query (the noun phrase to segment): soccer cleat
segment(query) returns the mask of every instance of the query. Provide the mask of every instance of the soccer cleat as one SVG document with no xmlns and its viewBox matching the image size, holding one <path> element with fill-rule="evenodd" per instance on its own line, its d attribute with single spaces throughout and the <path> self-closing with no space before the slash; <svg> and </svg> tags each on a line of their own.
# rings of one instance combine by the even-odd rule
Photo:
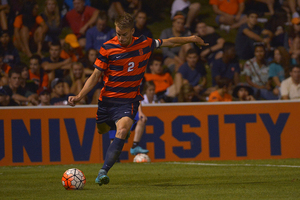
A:
<svg viewBox="0 0 300 200">
<path fill-rule="evenodd" d="M 137 146 L 135 148 L 131 148 L 130 151 L 130 152 L 132 155 L 136 155 L 140 153 L 141 153 L 145 154 L 149 152 L 149 150 L 145 149 L 141 148 L 143 147 Z"/>
<path fill-rule="evenodd" d="M 104 169 L 100 169 L 97 177 L 95 180 L 95 183 L 98 183 L 100 187 L 102 184 L 108 184 L 109 182 L 109 176 L 108 178 L 107 173 Z"/>
</svg>

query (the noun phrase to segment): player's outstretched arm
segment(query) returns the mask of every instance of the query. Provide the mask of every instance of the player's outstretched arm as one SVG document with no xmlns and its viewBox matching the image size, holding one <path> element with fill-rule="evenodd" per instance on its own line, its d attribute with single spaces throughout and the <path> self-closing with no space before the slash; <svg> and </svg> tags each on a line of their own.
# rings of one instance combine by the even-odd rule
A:
<svg viewBox="0 0 300 200">
<path fill-rule="evenodd" d="M 201 48 L 201 46 L 208 46 L 209 44 L 204 42 L 202 38 L 198 36 L 194 35 L 186 37 L 172 37 L 167 39 L 163 39 L 163 43 L 162 43 L 161 47 L 174 47 L 181 46 L 188 43 L 194 43 Z"/>
<path fill-rule="evenodd" d="M 84 86 L 81 90 L 77 96 L 69 96 L 68 100 L 68 104 L 71 106 L 75 106 L 75 104 L 81 100 L 89 91 L 91 91 L 94 86 L 95 86 L 102 75 L 102 72 L 97 69 L 94 69 L 94 71 L 90 77 L 89 77 L 84 85 Z"/>
</svg>

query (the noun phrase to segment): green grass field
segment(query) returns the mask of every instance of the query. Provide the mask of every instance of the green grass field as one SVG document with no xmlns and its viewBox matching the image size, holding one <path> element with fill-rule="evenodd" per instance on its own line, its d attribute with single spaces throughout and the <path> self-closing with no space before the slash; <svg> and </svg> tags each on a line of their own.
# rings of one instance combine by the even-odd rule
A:
<svg viewBox="0 0 300 200">
<path fill-rule="evenodd" d="M 52 199 L 151 199 L 241 199 L 300 199 L 300 159 L 288 159 L 286 160 L 233 161 L 195 162 L 181 162 L 175 163 L 171 162 L 157 163 L 117 163 L 108 174 L 111 180 L 109 184 L 101 187 L 94 183 L 98 171 L 102 164 L 63 165 L 43 166 L 13 167 L 0 167 L 0 199 Z M 64 189 L 61 183 L 61 178 L 63 173 L 66 169 L 75 167 L 81 169 L 86 176 L 87 182 L 83 190 L 72 191 L 68 191 Z"/>
</svg>

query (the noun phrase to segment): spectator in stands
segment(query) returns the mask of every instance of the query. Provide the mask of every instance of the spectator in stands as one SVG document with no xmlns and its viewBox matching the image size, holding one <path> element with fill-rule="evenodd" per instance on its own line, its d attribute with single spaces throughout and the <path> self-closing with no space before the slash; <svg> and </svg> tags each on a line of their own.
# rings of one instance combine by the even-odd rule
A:
<svg viewBox="0 0 300 200">
<path fill-rule="evenodd" d="M 158 103 L 158 101 L 157 97 L 155 93 L 155 85 L 153 81 L 146 81 L 143 86 L 143 90 L 142 95 L 143 93 L 144 100 L 141 101 L 141 103 L 142 105 L 147 104 Z"/>
<path fill-rule="evenodd" d="M 281 97 L 283 100 L 294 99 L 299 99 L 300 97 L 300 66 L 298 65 L 293 65 L 290 69 L 290 77 L 282 81 L 280 89 L 281 91 Z"/>
<path fill-rule="evenodd" d="M 240 101 L 253 101 L 256 99 L 253 96 L 253 89 L 246 83 L 239 83 L 234 89 L 232 95 L 235 99 L 235 100 Z"/>
<path fill-rule="evenodd" d="M 222 57 L 212 62 L 212 70 L 211 68 L 212 74 L 212 82 L 214 87 L 220 79 L 223 78 L 227 78 L 231 80 L 234 86 L 238 84 L 240 80 L 240 69 L 239 62 L 236 55 L 235 44 L 230 42 L 225 42 L 223 46 L 223 53 Z"/>
<path fill-rule="evenodd" d="M 29 67 L 24 63 L 20 63 L 17 67 L 18 71 L 19 69 L 21 73 L 20 84 L 20 85 L 23 90 L 31 92 L 33 94 L 37 94 L 39 86 L 32 80 L 29 79 Z M 35 96 L 36 100 L 38 100 L 38 96 L 37 95 Z"/>
<path fill-rule="evenodd" d="M 70 90 L 70 93 L 77 95 L 83 87 L 84 84 L 86 80 L 86 77 L 84 73 L 84 68 L 82 64 L 83 63 L 78 62 L 74 62 L 73 64 L 72 62 L 70 73 L 65 79 L 65 82 L 67 82 L 69 86 Z"/>
<path fill-rule="evenodd" d="M 71 58 L 64 59 L 60 57 L 61 49 L 61 45 L 59 41 L 55 41 L 50 44 L 49 54 L 50 53 L 49 57 L 42 59 L 42 66 L 45 71 L 48 75 L 49 80 L 49 84 L 55 78 L 64 78 L 64 71 L 70 69 L 72 61 Z"/>
<path fill-rule="evenodd" d="M 280 12 L 278 13 L 276 13 L 270 17 L 266 23 L 264 25 L 264 29 L 271 31 L 273 34 L 270 44 L 270 46 L 276 48 L 280 46 L 284 46 L 284 44 L 288 34 L 286 30 L 285 29 L 285 24 L 287 20 L 286 13 Z"/>
<path fill-rule="evenodd" d="M 237 55 L 238 55 L 240 59 L 247 60 L 253 58 L 254 47 L 254 43 L 257 42 L 261 42 L 265 43 L 266 47 L 269 47 L 272 36 L 273 35 L 271 31 L 264 29 L 257 25 L 257 20 L 258 14 L 254 11 L 250 11 L 247 16 L 247 23 L 243 24 L 239 29 L 236 38 L 236 47 Z"/>
<path fill-rule="evenodd" d="M 90 50 L 89 48 L 85 54 L 84 58 L 83 58 L 79 61 L 83 64 L 84 68 L 84 73 L 86 77 L 89 77 L 93 72 L 95 68 L 94 67 L 94 63 L 97 57 L 98 53 L 99 52 L 95 49 L 91 48 Z"/>
<path fill-rule="evenodd" d="M 48 87 L 49 81 L 48 74 L 44 72 L 44 70 L 41 66 L 42 61 L 39 55 L 34 55 L 30 58 L 29 63 L 29 79 L 33 81 L 37 86 L 38 88 L 43 87 Z"/>
<path fill-rule="evenodd" d="M 296 64 L 295 60 L 290 60 L 290 56 L 286 49 L 283 47 L 279 47 L 274 50 L 274 59 L 270 65 L 269 66 L 269 70 L 268 74 L 270 79 L 271 77 L 273 84 L 271 84 L 276 86 L 276 88 L 274 88 L 273 92 L 275 95 L 279 95 L 279 87 L 281 86 L 281 82 L 287 77 L 289 76 L 289 69 L 291 61 L 292 61 L 292 64 Z"/>
<path fill-rule="evenodd" d="M 207 80 L 206 75 L 207 73 L 204 65 L 200 62 L 199 61 L 199 57 L 197 51 L 193 48 L 192 48 L 187 51 L 186 58 L 187 62 L 182 65 L 179 69 L 175 75 L 174 82 L 176 91 L 176 95 L 179 94 L 181 88 L 183 84 L 188 83 L 194 87 L 194 91 L 196 96 L 198 96 L 199 99 L 201 95 L 206 89 Z"/>
<path fill-rule="evenodd" d="M 200 11 L 201 5 L 199 2 L 196 2 L 192 3 L 188 0 L 174 0 L 172 4 L 171 11 L 171 18 L 172 20 L 178 10 L 179 11 L 180 11 L 185 15 L 186 19 L 184 27 L 188 29 L 190 29 L 191 26 L 193 22 L 198 15 Z"/>
<path fill-rule="evenodd" d="M 11 66 L 6 63 L 4 63 L 4 53 L 3 49 L 0 49 L 0 72 L 7 76 L 9 72 L 9 71 L 11 68 Z"/>
<path fill-rule="evenodd" d="M 73 62 L 76 62 L 84 56 L 82 48 L 79 43 L 75 35 L 73 34 L 69 34 L 67 35 L 66 35 L 60 56 L 64 59 L 66 59 L 71 58 Z"/>
<path fill-rule="evenodd" d="M 11 98 L 10 97 L 2 86 L 0 86 L 0 106 L 16 106 L 20 105 L 18 104 Z"/>
<path fill-rule="evenodd" d="M 274 7 L 275 1 L 273 0 L 245 0 L 245 11 L 243 12 L 246 12 L 250 10 L 256 10 L 256 12 L 260 15 L 258 16 L 263 16 L 274 15 L 275 13 Z"/>
<path fill-rule="evenodd" d="M 279 98 L 277 96 L 273 94 L 273 90 L 271 87 L 271 80 L 269 80 L 269 75 L 268 73 L 269 69 L 266 64 L 265 55 L 265 47 L 263 43 L 256 43 L 254 53 L 255 57 L 245 62 L 243 74 L 245 74 L 246 78 L 246 82 L 251 86 L 254 91 L 255 98 L 257 99 L 262 98 L 268 100 L 274 100 Z"/>
<path fill-rule="evenodd" d="M 142 35 L 147 36 L 145 37 L 153 38 L 152 32 L 151 31 L 147 26 L 147 14 L 143 11 L 138 11 L 136 16 L 135 19 L 135 27 L 134 25 L 135 31 L 133 35 L 135 37 L 140 37 Z"/>
<path fill-rule="evenodd" d="M 289 7 L 290 11 L 292 14 L 292 18 L 295 19 L 293 18 L 298 18 L 300 17 L 298 11 L 297 13 L 297 9 L 299 9 L 299 1 L 293 0 L 287 0 Z"/>
<path fill-rule="evenodd" d="M 52 91 L 50 103 L 52 105 L 67 105 L 68 97 L 72 95 L 74 94 L 66 94 L 65 92 L 65 88 L 64 88 L 66 84 L 65 84 L 64 80 L 59 78 L 55 78 L 51 83 L 51 87 Z"/>
<path fill-rule="evenodd" d="M 108 11 L 108 15 L 111 21 L 114 21 L 117 17 L 125 12 L 132 14 L 133 18 L 135 18 L 139 10 L 140 11 L 142 7 L 142 1 L 140 0 L 112 0 Z"/>
<path fill-rule="evenodd" d="M 197 96 L 193 86 L 188 83 L 185 83 L 181 86 L 180 91 L 177 98 L 175 98 L 173 102 L 198 102 L 199 100 Z"/>
<path fill-rule="evenodd" d="M 171 90 L 170 88 L 173 84 L 173 79 L 171 75 L 169 73 L 165 72 L 164 71 L 162 64 L 162 61 L 157 57 L 153 57 L 150 62 L 150 65 L 149 63 L 151 73 L 145 73 L 145 75 L 144 76 L 146 81 L 153 81 L 155 85 L 155 93 L 158 97 L 160 99 L 165 95 L 169 95 L 167 94 L 172 93 L 171 97 L 172 96 L 175 96 L 175 90 L 174 85 Z"/>
<path fill-rule="evenodd" d="M 99 51 L 104 42 L 108 41 L 116 35 L 115 29 L 110 28 L 107 24 L 108 20 L 108 17 L 105 11 L 100 11 L 100 12 L 97 18 L 96 25 L 93 27 L 87 30 L 86 37 L 86 44 L 85 49 L 88 50 L 92 48 L 97 50 L 98 51 Z"/>
<path fill-rule="evenodd" d="M 209 97 L 209 102 L 219 102 L 228 101 L 232 101 L 232 96 L 228 93 L 231 86 L 231 80 L 227 78 L 222 78 L 217 81 L 218 89 L 210 94 Z"/>
<path fill-rule="evenodd" d="M 50 94 L 51 94 L 50 90 L 46 87 L 41 87 L 39 90 L 39 100 L 40 104 L 39 102 L 38 106 L 47 106 L 51 105 L 50 102 Z"/>
<path fill-rule="evenodd" d="M 43 13 L 41 13 L 41 15 L 45 22 L 48 27 L 48 31 L 46 32 L 45 41 L 47 42 L 51 42 L 59 40 L 59 35 L 60 35 L 62 30 L 62 26 L 60 16 L 59 9 L 57 4 L 57 0 L 46 0 L 45 3 L 45 8 Z"/>
<path fill-rule="evenodd" d="M 8 23 L 8 27 L 9 35 L 13 35 L 14 31 L 14 24 L 13 26 L 16 16 L 17 16 L 22 13 L 23 6 L 25 2 L 24 0 L 9 0 L 8 3 L 10 8 L 9 12 L 7 16 Z"/>
<path fill-rule="evenodd" d="M 300 18 L 294 18 L 292 21 L 292 26 L 291 26 L 288 34 L 288 38 L 286 42 L 284 47 L 289 50 L 289 54 L 290 53 L 292 58 L 296 59 L 297 62 L 300 63 Z"/>
<path fill-rule="evenodd" d="M 7 15 L 9 13 L 9 9 L 10 9 L 9 5 L 7 1 L 2 0 L 0 6 L 0 25 L 2 30 L 8 30 L 8 26 Z"/>
<path fill-rule="evenodd" d="M 12 67 L 13 67 L 17 64 L 20 63 L 20 58 L 18 50 L 17 50 L 13 44 L 9 35 L 9 32 L 6 30 L 2 30 L 0 34 L 1 49 L 4 51 L 4 55 L 3 62 L 7 64 Z"/>
<path fill-rule="evenodd" d="M 186 44 L 180 47 L 175 47 L 171 48 L 165 47 L 162 48 L 162 52 L 164 57 L 164 64 L 168 67 L 171 72 L 175 71 L 176 72 L 179 68 L 185 61 L 185 57 L 187 50 L 191 48 L 191 44 Z M 172 37 L 179 37 L 188 36 L 191 34 L 190 31 L 185 30 L 184 27 L 185 22 L 185 18 L 182 12 L 177 12 L 173 18 L 172 23 L 172 27 L 163 30 L 160 36 L 160 39 L 164 39 Z"/>
<path fill-rule="evenodd" d="M 202 22 L 198 22 L 196 25 L 196 35 L 200 36 L 205 42 L 209 44 L 208 46 L 204 46 L 200 49 L 197 45 L 193 45 L 194 47 L 198 52 L 202 61 L 207 61 L 209 65 L 211 64 L 213 60 L 220 58 L 222 49 L 225 42 L 225 39 L 215 32 L 214 31 L 212 32 L 210 27 L 207 26 L 206 23 Z"/>
<path fill-rule="evenodd" d="M 35 94 L 29 91 L 25 90 L 21 87 L 21 71 L 20 73 L 19 69 L 14 69 L 14 68 L 9 71 L 9 84 L 2 87 L 10 97 L 11 98 L 20 105 L 29 105 L 27 104 L 37 105 L 38 103 L 37 98 L 37 94 Z"/>
<path fill-rule="evenodd" d="M 247 21 L 246 16 L 242 14 L 244 10 L 245 6 L 244 4 L 244 0 L 234 0 L 226 1 L 210 0 L 209 2 L 212 6 L 213 7 L 213 11 L 217 14 L 216 21 L 220 25 L 220 29 L 228 32 L 231 30 L 229 29 L 234 29 L 238 28 Z"/>
<path fill-rule="evenodd" d="M 74 9 L 71 10 L 66 14 L 65 19 L 68 24 L 76 36 L 81 47 L 84 48 L 86 43 L 85 35 L 88 28 L 92 27 L 96 21 L 99 13 L 99 10 L 89 6 L 85 6 L 85 1 L 83 0 L 73 0 Z"/>
<path fill-rule="evenodd" d="M 14 25 L 14 38 L 15 36 L 14 44 L 18 49 L 24 53 L 29 57 L 33 56 L 32 55 L 31 47 L 32 47 L 34 43 L 37 47 L 37 52 L 41 57 L 42 55 L 42 43 L 44 39 L 45 34 L 47 30 L 47 26 L 43 19 L 39 14 L 38 16 L 38 4 L 34 1 L 28 1 L 24 3 L 23 14 L 19 15 L 15 18 Z"/>
</svg>

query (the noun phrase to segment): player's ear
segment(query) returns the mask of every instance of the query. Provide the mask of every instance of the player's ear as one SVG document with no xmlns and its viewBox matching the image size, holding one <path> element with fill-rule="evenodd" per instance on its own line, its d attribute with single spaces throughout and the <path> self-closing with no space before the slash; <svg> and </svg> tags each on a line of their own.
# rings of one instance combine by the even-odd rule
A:
<svg viewBox="0 0 300 200">
<path fill-rule="evenodd" d="M 131 33 L 133 35 L 135 31 L 135 28 L 132 28 Z"/>
</svg>

